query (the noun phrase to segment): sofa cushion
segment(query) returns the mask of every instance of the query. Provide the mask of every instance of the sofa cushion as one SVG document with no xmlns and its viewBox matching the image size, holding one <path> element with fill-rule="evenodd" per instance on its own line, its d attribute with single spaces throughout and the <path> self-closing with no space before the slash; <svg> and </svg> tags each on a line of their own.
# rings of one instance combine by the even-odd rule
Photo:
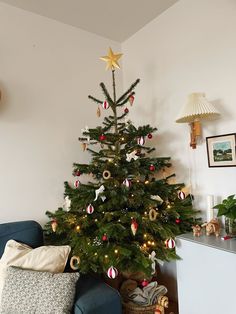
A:
<svg viewBox="0 0 236 314">
<path fill-rule="evenodd" d="M 79 273 L 66 273 L 54 274 L 47 272 L 40 272 L 28 270 L 24 270 L 10 266 L 7 271 L 7 275 L 2 295 L 2 308 L 0 312 L 2 314 L 12 314 L 10 313 L 19 314 L 69 314 L 73 306 L 76 283 L 79 277 Z"/>
<path fill-rule="evenodd" d="M 25 244 L 19 243 L 13 240 L 9 240 L 6 245 L 4 252 L 0 261 L 0 308 L 1 306 L 1 295 L 6 275 L 6 271 L 9 266 L 19 267 L 24 269 L 28 269 L 40 271 L 45 271 L 54 273 L 58 273 L 63 272 L 71 249 L 70 246 L 43 246 L 33 249 Z"/>
</svg>

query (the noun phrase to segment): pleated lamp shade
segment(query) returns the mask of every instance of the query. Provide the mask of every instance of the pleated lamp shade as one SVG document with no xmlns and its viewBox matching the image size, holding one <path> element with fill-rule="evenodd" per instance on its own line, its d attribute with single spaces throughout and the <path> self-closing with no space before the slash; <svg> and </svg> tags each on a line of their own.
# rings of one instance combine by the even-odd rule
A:
<svg viewBox="0 0 236 314">
<path fill-rule="evenodd" d="M 205 94 L 203 93 L 192 93 L 188 96 L 188 100 L 187 102 L 182 109 L 181 113 L 180 113 L 178 118 L 176 120 L 177 123 L 190 123 L 197 120 L 203 120 L 201 119 L 212 120 L 217 119 L 220 115 L 220 114 L 210 102 L 205 98 Z"/>
</svg>

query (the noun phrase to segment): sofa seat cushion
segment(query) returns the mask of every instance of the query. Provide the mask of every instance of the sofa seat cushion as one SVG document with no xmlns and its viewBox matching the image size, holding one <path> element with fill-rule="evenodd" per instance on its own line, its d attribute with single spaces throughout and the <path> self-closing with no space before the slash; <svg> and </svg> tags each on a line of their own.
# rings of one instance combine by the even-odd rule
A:
<svg viewBox="0 0 236 314">
<path fill-rule="evenodd" d="M 2 296 L 2 308 L 0 311 L 1 314 L 47 314 L 69 314 L 73 306 L 76 283 L 79 277 L 79 273 L 64 273 L 54 274 L 47 272 L 40 272 L 29 270 L 24 270 L 10 266 L 7 270 L 7 274 Z"/>
<path fill-rule="evenodd" d="M 77 283 L 77 291 L 75 304 L 74 311 L 75 314 L 112 314 L 118 314 L 122 313 L 121 299 L 118 291 L 112 288 L 106 284 L 102 281 L 92 276 L 86 275 L 81 275 L 80 279 Z"/>
</svg>

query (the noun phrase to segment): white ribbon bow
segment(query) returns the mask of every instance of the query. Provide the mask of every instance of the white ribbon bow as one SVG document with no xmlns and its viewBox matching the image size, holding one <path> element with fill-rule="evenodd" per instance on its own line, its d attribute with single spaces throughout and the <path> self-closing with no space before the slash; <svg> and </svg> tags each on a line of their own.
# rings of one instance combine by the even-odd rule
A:
<svg viewBox="0 0 236 314">
<path fill-rule="evenodd" d="M 94 200 L 95 202 L 98 198 L 99 194 L 104 192 L 105 189 L 104 185 L 101 185 L 100 188 L 95 190 L 95 195 L 96 195 Z M 103 202 L 105 201 L 106 197 L 107 196 L 100 196 Z"/>
<path fill-rule="evenodd" d="M 151 273 L 152 275 L 155 274 L 156 270 L 156 263 L 157 263 L 162 266 L 164 265 L 164 262 L 161 260 L 156 258 L 155 255 L 156 257 L 156 252 L 154 251 L 153 250 L 149 256 L 149 260 L 150 259 L 152 263 L 151 268 L 152 266 L 152 273 Z"/>
<path fill-rule="evenodd" d="M 136 155 L 137 151 L 136 150 L 128 154 L 127 152 L 126 157 L 126 159 L 129 163 L 132 159 L 137 160 L 139 157 Z"/>
<path fill-rule="evenodd" d="M 88 126 L 85 126 L 85 128 L 80 130 L 82 131 L 80 132 L 85 133 L 89 133 L 89 129 Z M 88 144 L 90 141 L 90 136 L 88 135 L 84 135 L 83 133 L 83 135 L 87 140 Z"/>
<path fill-rule="evenodd" d="M 163 199 L 159 196 L 157 195 L 151 195 L 151 199 L 154 200 L 159 201 L 159 202 L 163 203 Z"/>
<path fill-rule="evenodd" d="M 63 207 L 64 210 L 69 211 L 71 206 L 71 199 L 70 201 L 69 196 L 66 196 L 64 200 Z"/>
</svg>

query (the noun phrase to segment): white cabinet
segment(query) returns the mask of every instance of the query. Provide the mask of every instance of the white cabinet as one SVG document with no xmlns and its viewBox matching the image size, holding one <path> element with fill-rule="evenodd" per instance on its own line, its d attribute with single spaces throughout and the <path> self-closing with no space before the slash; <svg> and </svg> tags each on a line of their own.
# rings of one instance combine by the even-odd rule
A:
<svg viewBox="0 0 236 314">
<path fill-rule="evenodd" d="M 184 234 L 176 238 L 176 248 L 177 254 L 182 258 L 177 263 L 177 278 L 179 309 L 179 314 L 236 314 L 236 239 L 223 240 L 219 237 L 211 236 L 207 236 L 195 237 L 191 234 Z"/>
</svg>

